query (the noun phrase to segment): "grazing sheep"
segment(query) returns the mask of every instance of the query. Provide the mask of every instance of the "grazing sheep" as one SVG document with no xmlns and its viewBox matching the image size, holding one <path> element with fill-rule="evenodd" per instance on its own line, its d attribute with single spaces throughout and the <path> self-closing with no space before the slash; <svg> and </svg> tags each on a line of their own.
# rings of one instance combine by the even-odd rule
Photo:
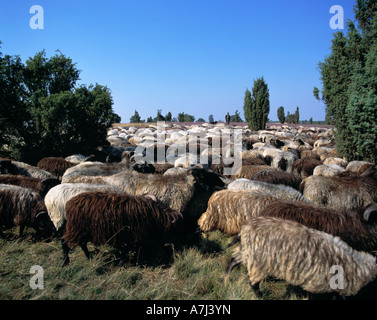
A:
<svg viewBox="0 0 377 320">
<path fill-rule="evenodd" d="M 303 201 L 308 203 L 312 203 L 312 201 L 308 200 L 297 190 L 291 187 L 285 185 L 275 184 L 258 181 L 241 178 L 233 181 L 227 185 L 227 189 L 230 190 L 259 190 L 267 192 L 272 195 L 279 199 L 291 200 L 296 201 Z"/>
<path fill-rule="evenodd" d="M 61 183 L 59 180 L 54 178 L 49 178 L 41 180 L 41 179 L 19 175 L 11 175 L 5 174 L 0 176 L 0 184 L 4 184 L 15 185 L 31 189 L 35 192 L 39 193 L 42 198 L 44 198 L 48 191 L 53 187 Z"/>
<path fill-rule="evenodd" d="M 316 159 L 310 158 L 304 158 L 296 160 L 293 164 L 292 169 L 292 173 L 297 176 L 299 176 L 303 179 L 304 179 L 312 175 L 313 175 L 313 171 L 317 166 L 322 165 L 322 161 Z"/>
<path fill-rule="evenodd" d="M 252 176 L 251 180 L 253 180 L 265 182 L 275 184 L 281 184 L 286 185 L 298 190 L 301 182 L 302 180 L 301 178 L 291 173 L 276 169 L 273 169 L 269 168 L 271 169 L 266 169 L 259 171 Z"/>
<path fill-rule="evenodd" d="M 79 244 L 87 257 L 90 258 L 90 254 L 86 246 L 87 242 L 91 242 L 95 245 L 101 245 L 108 244 L 116 248 L 121 251 L 121 260 L 120 265 L 123 265 L 125 261 L 125 253 L 136 248 L 154 245 L 160 243 L 168 232 L 172 232 L 177 222 L 183 216 L 178 212 L 168 208 L 158 203 L 147 197 L 135 196 L 124 194 L 97 192 L 88 192 L 77 195 L 68 201 L 66 207 L 66 213 L 67 219 L 66 228 L 62 240 L 63 256 L 64 254 L 63 266 L 69 264 L 69 259 L 68 255 L 71 248 Z"/>
<path fill-rule="evenodd" d="M 334 164 L 325 164 L 315 167 L 315 169 L 313 171 L 313 175 L 329 177 L 332 177 L 337 175 L 345 171 L 346 170 L 342 167 L 338 165 Z"/>
<path fill-rule="evenodd" d="M 363 161 L 350 161 L 346 167 L 346 170 L 352 172 L 357 172 L 361 174 L 371 167 L 375 166 L 375 164 L 369 162 Z"/>
<path fill-rule="evenodd" d="M 334 292 L 346 296 L 354 296 L 364 287 L 375 279 L 377 272 L 376 258 L 367 253 L 356 251 L 339 238 L 323 232 L 309 228 L 295 221 L 291 221 L 273 217 L 255 217 L 248 220 L 242 227 L 239 237 L 240 243 L 235 248 L 227 269 L 228 274 L 236 264 L 244 263 L 247 267 L 250 283 L 257 292 L 259 291 L 259 283 L 270 276 L 287 281 L 291 285 L 298 286 L 310 293 L 317 294 Z M 342 271 L 341 284 L 334 282 L 334 267 Z"/>
<path fill-rule="evenodd" d="M 19 237 L 22 236 L 25 226 L 33 227 L 37 233 L 37 237 L 50 235 L 53 228 L 51 221 L 48 216 L 47 212 L 42 199 L 38 193 L 34 192 L 30 189 L 14 185 L 0 184 L 0 228 L 5 226 L 5 229 L 9 229 L 15 226 L 19 226 Z"/>
<path fill-rule="evenodd" d="M 259 215 L 274 217 L 296 221 L 308 227 L 328 233 L 339 237 L 349 245 L 357 250 L 370 252 L 377 250 L 377 227 L 374 222 L 377 216 L 377 204 L 374 204 L 369 207 L 360 209 L 355 211 L 340 211 L 329 208 L 321 207 L 303 202 L 282 200 L 280 199 L 265 207 Z"/>
<path fill-rule="evenodd" d="M 250 217 L 259 216 L 259 213 L 269 204 L 276 200 L 277 198 L 261 191 L 227 190 L 222 190 L 215 193 L 209 198 L 207 211 L 203 213 L 198 221 L 198 224 L 201 231 L 206 232 L 214 230 L 219 230 L 223 233 L 229 235 L 234 235 L 240 232 L 242 224 Z"/>
<path fill-rule="evenodd" d="M 49 157 L 41 159 L 37 164 L 37 167 L 41 169 L 45 170 L 55 175 L 58 179 L 63 176 L 64 172 L 69 168 L 74 166 L 77 165 L 73 163 L 68 161 L 63 158 L 59 157 Z"/>
<path fill-rule="evenodd" d="M 353 210 L 361 207 L 365 207 L 373 202 L 377 202 L 377 182 L 375 170 L 373 167 L 362 174 L 354 173 L 350 175 L 338 175 L 333 177 L 317 176 L 313 176 L 309 177 L 302 182 L 300 186 L 300 190 L 306 198 L 314 202 L 315 204 L 341 210 Z M 344 173 L 348 173 L 346 170 Z"/>
<path fill-rule="evenodd" d="M 189 227 L 196 227 L 197 220 L 200 216 L 207 208 L 208 200 L 214 192 L 224 188 L 225 184 L 218 175 L 211 171 L 195 167 L 191 167 L 180 174 L 165 174 L 173 169 L 169 169 L 164 175 L 148 174 L 144 174 L 133 171 L 125 171 L 111 176 L 103 177 L 95 177 L 110 185 L 114 186 L 131 195 L 137 195 L 152 194 L 165 205 L 182 213 L 185 219 L 185 224 Z"/>
<path fill-rule="evenodd" d="M 245 178 L 251 180 L 255 173 L 267 169 L 272 169 L 272 167 L 267 165 L 243 165 L 242 167 L 237 170 L 235 177 L 237 179 L 241 178 Z"/>
<path fill-rule="evenodd" d="M 89 162 L 83 162 L 66 170 L 62 178 L 62 183 L 65 183 L 73 177 L 80 175 L 91 176 L 107 176 L 115 174 L 125 170 L 129 170 L 128 164 L 120 163 L 115 163 Z"/>
<path fill-rule="evenodd" d="M 55 227 L 56 231 L 61 232 L 64 228 L 64 224 L 66 220 L 66 212 L 65 208 L 68 200 L 80 193 L 91 191 L 115 192 L 122 193 L 122 191 L 114 186 L 106 185 L 91 185 L 83 183 L 64 183 L 59 185 L 58 185 L 49 190 L 45 197 L 45 205 L 47 209 L 49 216 Z"/>
<path fill-rule="evenodd" d="M 53 174 L 47 171 L 23 162 L 16 161 L 7 159 L 3 159 L 1 160 L 0 161 L 0 169 L 1 173 L 18 175 L 22 175 L 24 176 L 37 178 L 41 179 L 54 178 Z"/>
<path fill-rule="evenodd" d="M 348 163 L 347 161 L 341 158 L 333 157 L 328 157 L 330 158 L 326 158 L 323 162 L 323 164 L 334 164 L 342 167 L 345 168 L 347 167 Z"/>
</svg>

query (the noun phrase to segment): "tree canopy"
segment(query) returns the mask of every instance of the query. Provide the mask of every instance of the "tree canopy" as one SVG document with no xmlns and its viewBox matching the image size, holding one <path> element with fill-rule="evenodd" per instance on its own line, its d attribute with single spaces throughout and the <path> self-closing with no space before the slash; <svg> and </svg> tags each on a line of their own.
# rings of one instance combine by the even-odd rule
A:
<svg viewBox="0 0 377 320">
<path fill-rule="evenodd" d="M 0 54 L 0 111 L 1 155 L 12 157 L 18 160 L 33 163 L 46 156 L 66 156 L 76 153 L 86 154 L 91 152 L 98 146 L 106 143 L 106 136 L 108 128 L 115 122 L 120 122 L 120 117 L 114 113 L 112 108 L 113 102 L 110 89 L 99 84 L 91 85 L 75 85 L 79 79 L 80 71 L 72 60 L 60 52 L 52 57 L 47 58 L 44 50 L 29 58 L 24 65 L 18 56 L 13 57 Z"/>
<path fill-rule="evenodd" d="M 354 8 L 356 21 L 348 21 L 346 34 L 340 31 L 335 34 L 332 42 L 331 53 L 324 61 L 319 63 L 322 85 L 322 95 L 316 87 L 313 92 L 316 98 L 324 101 L 326 108 L 326 120 L 336 126 L 335 138 L 339 155 L 347 158 L 348 161 L 357 160 L 362 160 L 376 162 L 377 158 L 377 114 L 376 110 L 377 100 L 377 2 L 373 0 L 357 0 Z"/>
</svg>

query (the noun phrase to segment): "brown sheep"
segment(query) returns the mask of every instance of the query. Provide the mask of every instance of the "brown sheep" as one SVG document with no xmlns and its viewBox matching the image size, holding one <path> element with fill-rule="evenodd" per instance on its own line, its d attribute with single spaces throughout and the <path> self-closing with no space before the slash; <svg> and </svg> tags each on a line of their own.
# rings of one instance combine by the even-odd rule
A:
<svg viewBox="0 0 377 320">
<path fill-rule="evenodd" d="M 73 163 L 68 161 L 63 158 L 59 157 L 49 157 L 41 159 L 37 164 L 37 167 L 41 169 L 45 170 L 55 175 L 58 179 L 63 176 L 63 175 L 67 169 L 76 165 L 76 164 Z"/>
<path fill-rule="evenodd" d="M 102 192 L 86 192 L 78 195 L 69 200 L 66 205 L 66 215 L 67 221 L 65 231 L 61 241 L 63 252 L 63 267 L 69 263 L 69 249 L 79 244 L 89 260 L 90 254 L 87 248 L 87 242 L 91 242 L 95 245 L 101 245 L 108 244 L 118 249 L 121 253 L 121 258 L 120 265 L 124 264 L 125 254 L 130 250 L 137 248 L 160 244 L 167 233 L 175 231 L 179 232 L 178 221 L 183 217 L 179 212 L 166 207 L 148 197 L 137 196 L 133 196 L 126 194 L 122 194 Z"/>
<path fill-rule="evenodd" d="M 276 169 L 269 168 L 269 169 L 260 170 L 253 175 L 251 179 L 252 180 L 260 181 L 275 184 L 281 184 L 286 185 L 298 190 L 301 182 L 302 180 L 300 177 L 288 172 Z"/>
<path fill-rule="evenodd" d="M 316 166 L 322 165 L 322 161 L 316 159 L 310 158 L 304 158 L 296 160 L 293 164 L 292 169 L 292 173 L 304 179 L 312 175 L 313 175 L 313 170 L 314 170 Z"/>
<path fill-rule="evenodd" d="M 357 250 L 370 252 L 377 250 L 377 226 L 375 223 L 377 215 L 377 204 L 374 204 L 369 207 L 360 209 L 355 211 L 341 211 L 314 205 L 299 201 L 280 200 L 280 199 L 268 205 L 262 211 L 259 215 L 281 218 L 296 221 L 310 228 L 316 229 L 339 237 L 349 245 Z"/>
<path fill-rule="evenodd" d="M 7 175 L 0 175 L 0 184 L 4 184 L 15 185 L 31 189 L 36 192 L 39 193 L 42 198 L 44 198 L 48 191 L 53 187 L 61 183 L 59 180 L 54 178 L 40 179 L 38 178 L 28 177 L 21 175 L 11 175 L 5 174 Z"/>
<path fill-rule="evenodd" d="M 237 170 L 236 174 L 233 178 L 235 179 L 244 178 L 251 180 L 255 173 L 265 169 L 272 169 L 272 167 L 268 165 L 264 164 L 266 165 L 246 165 Z"/>
<path fill-rule="evenodd" d="M 53 225 L 48 215 L 42 199 L 38 193 L 34 192 L 30 189 L 18 186 L 1 184 L 0 187 L 0 228 L 3 227 L 9 229 L 15 226 L 19 226 L 19 237 L 22 236 L 25 226 L 32 226 L 37 232 L 36 237 L 51 235 L 54 230 Z"/>
</svg>

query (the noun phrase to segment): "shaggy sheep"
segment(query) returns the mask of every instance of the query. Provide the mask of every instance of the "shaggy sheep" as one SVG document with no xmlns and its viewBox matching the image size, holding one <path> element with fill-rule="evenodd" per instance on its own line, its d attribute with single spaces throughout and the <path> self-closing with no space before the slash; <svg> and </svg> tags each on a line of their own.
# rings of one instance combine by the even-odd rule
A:
<svg viewBox="0 0 377 320">
<path fill-rule="evenodd" d="M 223 233 L 229 235 L 234 235 L 240 232 L 242 224 L 250 217 L 256 217 L 269 204 L 276 200 L 278 198 L 261 191 L 227 190 L 223 190 L 214 193 L 210 198 L 208 202 L 208 208 L 201 216 L 198 222 L 199 227 L 202 232 L 208 232 L 214 230 L 219 230 Z"/>
<path fill-rule="evenodd" d="M 80 175 L 93 176 L 107 176 L 115 174 L 125 170 L 129 169 L 128 165 L 123 163 L 119 163 L 111 164 L 99 162 L 83 162 L 66 170 L 62 178 L 62 183 L 66 182 L 73 177 Z"/>
<path fill-rule="evenodd" d="M 62 246 L 64 259 L 63 266 L 69 264 L 69 259 L 68 255 L 71 248 L 79 244 L 87 257 L 90 258 L 90 254 L 86 246 L 87 242 L 91 242 L 95 245 L 101 245 L 108 244 L 120 250 L 121 254 L 121 260 L 120 265 L 123 265 L 125 261 L 125 253 L 136 248 L 159 244 L 163 239 L 166 233 L 174 231 L 177 221 L 181 219 L 182 215 L 178 212 L 168 208 L 148 198 L 139 196 L 132 196 L 124 194 L 97 192 L 88 192 L 77 195 L 68 201 L 66 207 L 66 213 L 67 219 L 66 228 L 62 240 Z"/>
<path fill-rule="evenodd" d="M 258 172 L 267 169 L 272 169 L 272 167 L 267 165 L 243 165 L 242 167 L 238 169 L 234 178 L 238 179 L 241 178 L 245 178 L 251 180 L 254 175 Z"/>
<path fill-rule="evenodd" d="M 39 178 L 40 179 L 55 178 L 54 175 L 47 171 L 23 162 L 16 161 L 7 159 L 3 159 L 1 160 L 0 161 L 0 169 L 1 173 L 19 175 L 23 175 L 23 176 Z"/>
<path fill-rule="evenodd" d="M 315 176 L 308 177 L 301 183 L 299 191 L 308 199 L 314 202 L 315 204 L 341 210 L 353 210 L 361 207 L 365 207 L 373 202 L 377 202 L 377 182 L 375 170 L 373 167 L 362 174 L 354 173 L 350 175 L 338 175 L 333 177 Z"/>
<path fill-rule="evenodd" d="M 37 167 L 41 169 L 45 170 L 55 175 L 58 179 L 63 176 L 64 172 L 69 168 L 74 166 L 77 165 L 73 163 L 68 161 L 63 158 L 57 157 L 49 157 L 41 159 L 37 164 Z"/>
<path fill-rule="evenodd" d="M 48 216 L 47 212 L 42 199 L 38 193 L 34 192 L 30 189 L 14 185 L 0 184 L 0 228 L 3 227 L 9 229 L 15 226 L 19 226 L 19 237 L 22 236 L 25 226 L 33 227 L 37 233 L 37 237 L 50 235 L 53 229 L 52 223 Z"/>
<path fill-rule="evenodd" d="M 363 161 L 350 161 L 346 167 L 346 170 L 352 172 L 357 172 L 361 174 L 363 173 L 371 167 L 373 167 L 376 165 L 374 164 L 369 162 Z"/>
<path fill-rule="evenodd" d="M 276 169 L 273 169 L 269 168 L 271 169 L 266 169 L 259 171 L 252 176 L 251 180 L 253 180 L 265 182 L 275 184 L 281 184 L 286 185 L 298 190 L 301 182 L 302 180 L 301 178 L 291 173 Z"/>
<path fill-rule="evenodd" d="M 189 227 L 196 227 L 197 220 L 200 216 L 207 208 L 208 200 L 213 193 L 225 187 L 225 185 L 219 176 L 211 171 L 195 167 L 187 169 L 182 169 L 184 173 L 178 174 L 166 174 L 162 175 L 152 174 L 144 174 L 133 171 L 125 171 L 111 176 L 103 177 L 94 177 L 94 178 L 116 187 L 129 194 L 136 195 L 152 194 L 165 205 L 182 213 L 185 219 L 185 224 Z M 168 172 L 173 169 L 169 169 Z"/>
<path fill-rule="evenodd" d="M 277 198 L 282 199 L 297 201 L 303 201 L 308 203 L 312 203 L 312 201 L 308 200 L 297 190 L 291 187 L 285 185 L 275 184 L 258 181 L 246 179 L 241 179 L 235 180 L 228 184 L 227 189 L 230 190 L 259 190 L 267 192 Z"/>
<path fill-rule="evenodd" d="M 61 183 L 59 180 L 54 178 L 49 178 L 41 180 L 41 179 L 19 175 L 11 175 L 5 174 L 7 175 L 0 175 L 0 184 L 4 184 L 15 185 L 22 187 L 31 189 L 35 192 L 39 193 L 42 198 L 44 198 L 48 191 L 53 187 Z"/>
<path fill-rule="evenodd" d="M 313 175 L 329 177 L 332 177 L 337 175 L 345 171 L 346 170 L 342 167 L 338 165 L 334 164 L 325 164 L 315 167 L 315 169 L 313 171 Z"/>
<path fill-rule="evenodd" d="M 67 201 L 78 194 L 90 191 L 115 192 L 122 193 L 122 191 L 114 186 L 106 185 L 91 185 L 83 183 L 64 183 L 54 187 L 46 194 L 45 199 L 45 205 L 47 209 L 48 214 L 55 227 L 59 234 L 64 228 L 64 224 L 66 220 L 66 211 L 65 209 Z"/>
<path fill-rule="evenodd" d="M 360 209 L 355 211 L 346 211 L 342 212 L 338 210 L 322 207 L 302 202 L 289 201 L 280 199 L 266 206 L 260 214 L 262 216 L 268 216 L 297 221 L 305 226 L 331 234 L 339 237 L 349 245 L 357 250 L 370 252 L 377 250 L 377 226 L 374 224 L 377 216 L 377 204 L 374 204 L 369 207 Z"/>
<path fill-rule="evenodd" d="M 296 160 L 293 164 L 292 169 L 292 173 L 295 175 L 299 176 L 303 179 L 304 179 L 312 175 L 313 175 L 313 171 L 317 166 L 322 165 L 322 161 L 316 159 L 310 158 L 304 158 Z"/>
<path fill-rule="evenodd" d="M 242 227 L 239 237 L 240 242 L 235 249 L 227 269 L 228 274 L 235 265 L 242 263 L 247 266 L 250 283 L 258 293 L 260 282 L 270 276 L 287 281 L 291 285 L 298 286 L 310 293 L 317 294 L 333 292 L 347 296 L 354 296 L 364 287 L 375 279 L 377 272 L 376 258 L 367 253 L 356 251 L 339 238 L 318 230 L 311 229 L 297 222 L 271 217 L 256 217 L 248 220 Z M 334 272 L 341 273 L 338 269 L 342 270 L 341 284 L 334 283 Z M 338 268 L 334 271 L 334 266 Z"/>
</svg>

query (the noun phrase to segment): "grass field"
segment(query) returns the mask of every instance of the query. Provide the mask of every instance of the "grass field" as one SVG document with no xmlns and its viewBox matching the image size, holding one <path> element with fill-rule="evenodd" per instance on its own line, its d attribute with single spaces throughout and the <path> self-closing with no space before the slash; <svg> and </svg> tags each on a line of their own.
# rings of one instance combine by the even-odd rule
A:
<svg viewBox="0 0 377 320">
<path fill-rule="evenodd" d="M 258 299 L 249 285 L 246 268 L 242 266 L 234 269 L 228 276 L 225 272 L 232 250 L 226 246 L 232 240 L 216 231 L 204 237 L 199 237 L 189 246 L 175 247 L 171 244 L 166 245 L 152 257 L 144 258 L 142 252 L 129 254 L 129 262 L 122 268 L 117 266 L 117 252 L 109 246 L 94 247 L 89 245 L 89 250 L 98 252 L 90 262 L 78 246 L 70 255 L 71 261 L 68 267 L 61 268 L 62 253 L 59 239 L 35 242 L 32 229 L 27 229 L 22 239 L 17 239 L 18 227 L 5 232 L 5 238 L 0 238 L 0 300 L 9 300 L 41 299 L 50 300 L 204 300 L 254 300 Z M 268 280 L 261 282 L 262 300 L 297 300 L 306 299 L 306 295 L 296 290 L 292 290 L 284 281 Z M 29 271 L 33 265 L 40 265 L 43 269 L 43 289 L 31 289 L 30 281 L 34 274 Z"/>
</svg>

